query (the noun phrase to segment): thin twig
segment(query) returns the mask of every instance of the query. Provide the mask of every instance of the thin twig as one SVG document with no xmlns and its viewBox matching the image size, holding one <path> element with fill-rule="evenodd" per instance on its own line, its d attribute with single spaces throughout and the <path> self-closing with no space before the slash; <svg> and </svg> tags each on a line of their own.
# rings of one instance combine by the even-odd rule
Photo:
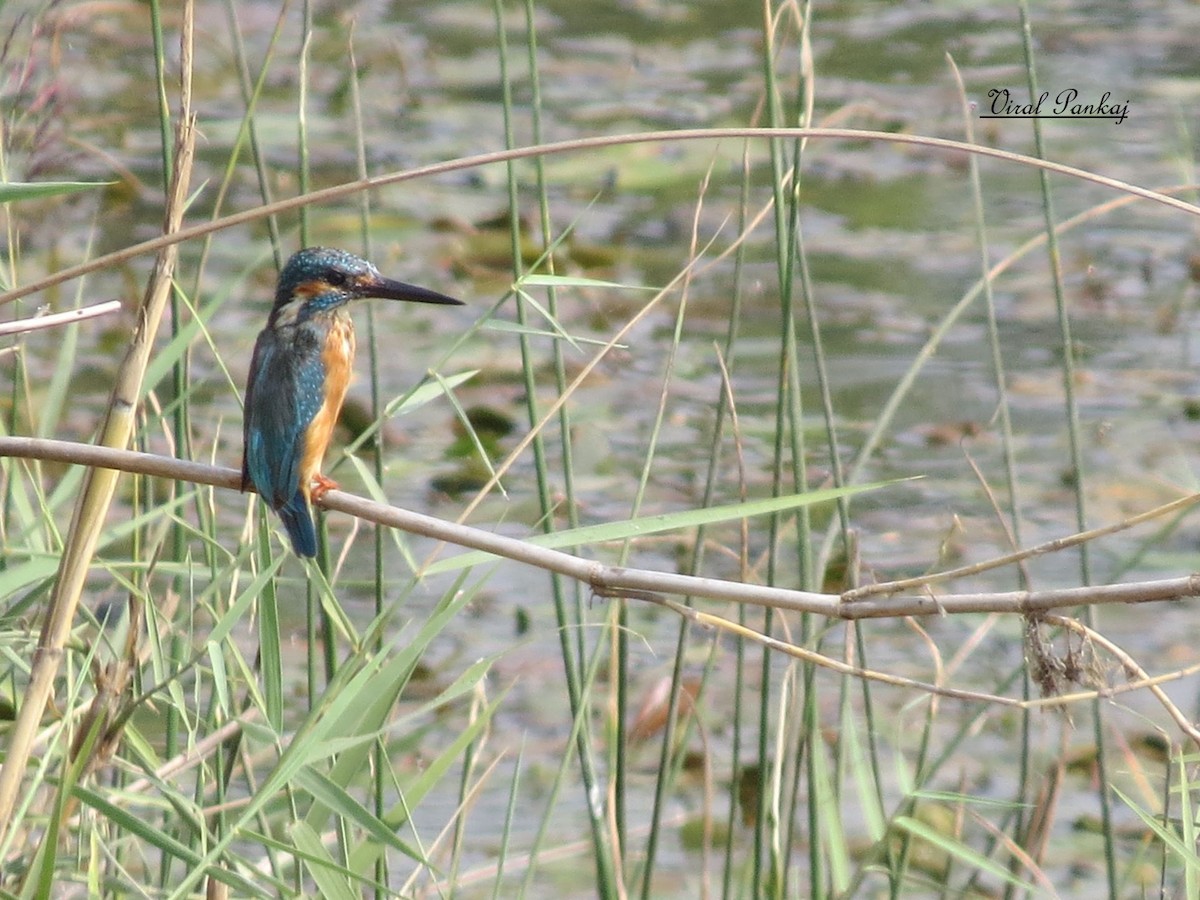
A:
<svg viewBox="0 0 1200 900">
<path fill-rule="evenodd" d="M 25 333 L 74 323 L 120 311 L 121 305 L 120 300 L 111 300 L 89 306 L 57 313 L 33 316 L 7 322 L 0 323 L 0 336 L 5 336 Z"/>
<path fill-rule="evenodd" d="M 996 568 L 1022 562 L 1030 558 L 1060 551 L 1120 532 L 1160 517 L 1186 509 L 1200 501 L 1200 493 L 1194 493 L 1135 515 L 1116 523 L 1048 541 L 1030 548 L 1022 549 L 1006 555 L 948 570 L 900 580 L 864 586 L 847 592 L 843 598 L 850 602 L 860 602 L 860 598 L 875 595 L 885 595 L 913 589 L 977 574 Z"/>
</svg>

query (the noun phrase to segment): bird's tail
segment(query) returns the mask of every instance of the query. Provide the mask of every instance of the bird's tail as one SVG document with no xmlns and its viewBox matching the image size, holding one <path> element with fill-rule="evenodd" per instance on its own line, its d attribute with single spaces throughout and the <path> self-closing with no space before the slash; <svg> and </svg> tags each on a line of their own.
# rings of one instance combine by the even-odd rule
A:
<svg viewBox="0 0 1200 900">
<path fill-rule="evenodd" d="M 315 557 L 317 550 L 316 534 L 312 515 L 305 497 L 301 491 L 297 491 L 292 500 L 278 509 L 278 513 L 291 540 L 295 553 L 303 557 Z"/>
</svg>

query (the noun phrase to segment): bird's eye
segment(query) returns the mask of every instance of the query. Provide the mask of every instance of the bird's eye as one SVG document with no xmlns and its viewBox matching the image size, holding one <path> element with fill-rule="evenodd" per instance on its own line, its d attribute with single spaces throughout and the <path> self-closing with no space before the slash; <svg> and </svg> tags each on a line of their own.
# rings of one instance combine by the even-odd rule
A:
<svg viewBox="0 0 1200 900">
<path fill-rule="evenodd" d="M 347 277 L 344 272 L 337 270 L 330 270 L 326 275 L 325 280 L 328 284 L 334 287 L 339 287 L 344 286 L 347 282 Z"/>
</svg>

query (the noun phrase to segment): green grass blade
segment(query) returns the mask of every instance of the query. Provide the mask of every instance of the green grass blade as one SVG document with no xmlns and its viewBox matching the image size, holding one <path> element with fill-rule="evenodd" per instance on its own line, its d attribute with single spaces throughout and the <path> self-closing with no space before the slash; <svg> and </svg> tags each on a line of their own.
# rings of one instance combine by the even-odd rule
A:
<svg viewBox="0 0 1200 900">
<path fill-rule="evenodd" d="M 1034 884 L 1019 878 L 995 861 L 978 853 L 968 846 L 959 841 L 950 838 L 913 817 L 901 816 L 893 820 L 893 827 L 929 843 L 962 863 L 970 869 L 983 871 L 1000 880 L 1024 891 L 1034 892 L 1036 888 Z"/>
<path fill-rule="evenodd" d="M 604 289 L 641 290 L 658 293 L 663 288 L 645 285 L 624 283 L 576 276 L 536 273 L 532 273 L 522 277 L 518 286 L 531 286 L 562 287 L 575 288 L 580 287 Z"/>
<path fill-rule="evenodd" d="M 484 330 L 494 332 L 518 335 L 528 337 L 538 337 L 561 341 L 565 341 L 574 347 L 581 348 L 586 346 L 609 347 L 609 342 L 605 340 L 565 335 L 559 332 L 540 329 L 510 321 L 493 319 L 485 323 Z M 614 349 L 623 350 L 629 349 L 627 344 L 616 343 L 611 345 Z"/>
<path fill-rule="evenodd" d="M 327 900 L 360 900 L 361 895 L 348 870 L 337 864 L 325 848 L 318 833 L 301 820 L 292 824 L 290 832 L 305 868 L 316 883 L 319 895 Z"/>
<path fill-rule="evenodd" d="M 145 818 L 110 801 L 106 795 L 86 786 L 76 785 L 73 791 L 75 797 L 120 828 L 162 852 L 171 855 L 187 865 L 190 871 L 189 880 L 193 883 L 203 877 L 210 877 L 245 896 L 271 896 L 262 890 L 260 885 L 250 881 L 221 865 L 214 865 L 211 857 L 207 858 L 154 826 Z"/>
<path fill-rule="evenodd" d="M 548 548 L 576 547 L 598 543 L 625 540 L 673 530 L 710 525 L 728 521 L 795 510 L 863 492 L 880 489 L 909 479 L 901 479 L 894 481 L 878 482 L 835 489 L 824 489 L 715 507 L 699 508 L 583 527 L 527 537 L 529 543 Z M 426 575 L 455 570 L 495 559 L 494 555 L 481 551 L 474 551 L 435 562 L 426 569 Z"/>
<path fill-rule="evenodd" d="M 360 803 L 344 788 L 322 773 L 311 767 L 300 772 L 296 784 L 310 794 L 314 801 L 321 804 L 342 823 L 355 823 L 365 832 L 368 838 L 383 846 L 392 848 L 415 860 L 423 862 L 423 855 L 400 839 L 391 828 Z M 304 822 L 305 827 L 312 828 L 308 823 Z"/>
<path fill-rule="evenodd" d="M 9 182 L 0 183 L 0 203 L 4 203 L 37 198 L 44 198 L 69 194 L 110 186 L 116 182 L 107 181 L 103 182 L 37 182 L 31 183 Z"/>
</svg>

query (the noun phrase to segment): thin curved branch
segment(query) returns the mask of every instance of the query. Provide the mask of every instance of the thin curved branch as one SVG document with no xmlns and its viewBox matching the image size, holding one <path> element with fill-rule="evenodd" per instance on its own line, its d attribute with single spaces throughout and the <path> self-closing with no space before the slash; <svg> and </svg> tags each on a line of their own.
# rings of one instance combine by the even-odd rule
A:
<svg viewBox="0 0 1200 900">
<path fill-rule="evenodd" d="M 729 127 L 654 131 L 589 137 L 488 152 L 340 184 L 242 211 L 165 234 L 65 269 L 0 294 L 0 305 L 91 272 L 178 243 L 305 206 L 339 200 L 351 195 L 410 180 L 522 159 L 626 145 L 704 140 L 753 139 L 763 140 L 822 139 L 857 141 L 878 141 L 964 153 L 993 158 L 1080 179 L 1156 202 L 1194 216 L 1200 216 L 1200 207 L 1165 194 L 1085 170 L 997 148 L 950 139 L 908 134 L 854 129 L 805 127 L 778 128 L 756 127 Z"/>
<path fill-rule="evenodd" d="M 1049 590 L 885 597 L 851 601 L 842 596 L 607 565 L 501 535 L 376 502 L 334 489 L 322 497 L 318 505 L 372 522 L 553 571 L 586 583 L 598 596 L 656 600 L 659 595 L 689 596 L 815 614 L 842 620 L 996 612 L 1026 614 L 1085 605 L 1163 601 L 1200 596 L 1200 574 L 1146 582 Z M 49 460 L 117 470 L 236 490 L 240 488 L 240 475 L 236 470 L 157 455 L 50 439 L 0 436 L 0 456 Z"/>
</svg>

